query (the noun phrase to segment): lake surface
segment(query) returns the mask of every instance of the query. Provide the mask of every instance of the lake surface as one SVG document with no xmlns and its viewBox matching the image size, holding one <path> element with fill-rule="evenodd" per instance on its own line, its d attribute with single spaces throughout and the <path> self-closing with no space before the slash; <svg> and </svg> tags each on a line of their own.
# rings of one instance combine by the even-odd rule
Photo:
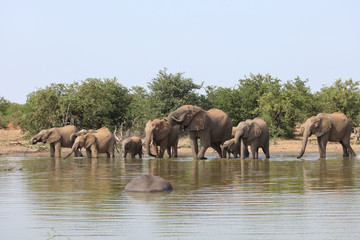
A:
<svg viewBox="0 0 360 240">
<path fill-rule="evenodd" d="M 93 239 L 260 239 L 360 239 L 360 158 L 342 158 L 339 154 L 333 155 L 329 154 L 326 160 L 318 158 L 318 154 L 305 154 L 302 160 L 296 160 L 297 154 L 281 155 L 272 155 L 269 160 L 216 159 L 215 155 L 208 155 L 208 160 L 193 160 L 191 156 L 174 159 L 160 159 L 146 158 L 138 160 L 116 158 L 112 160 L 100 157 L 96 162 L 85 158 L 73 158 L 57 160 L 42 156 L 0 156 L 0 219 L 1 239 L 70 239 L 74 240 Z M 123 192 L 127 183 L 137 176 L 144 174 L 158 175 L 170 181 L 175 189 L 172 193 L 150 194 L 131 194 Z M 10 167 L 16 167 L 11 171 L 4 171 Z"/>
</svg>

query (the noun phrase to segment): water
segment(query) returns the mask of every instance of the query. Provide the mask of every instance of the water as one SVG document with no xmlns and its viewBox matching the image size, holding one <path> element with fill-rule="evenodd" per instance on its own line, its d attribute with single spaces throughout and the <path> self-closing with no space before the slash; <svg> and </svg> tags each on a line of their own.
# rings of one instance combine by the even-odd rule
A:
<svg viewBox="0 0 360 240">
<path fill-rule="evenodd" d="M 297 154 L 289 155 L 272 155 L 271 160 L 261 160 L 218 159 L 210 154 L 209 160 L 194 161 L 191 156 L 174 159 L 118 159 L 110 160 L 103 158 L 93 161 L 86 158 L 73 158 L 61 160 L 32 156 L 0 157 L 0 200 L 0 219 L 1 239 L 168 239 L 346 239 L 360 239 L 360 158 L 343 158 L 338 155 L 328 155 L 326 160 L 318 159 L 318 154 L 306 154 L 303 160 L 296 160 Z M 148 194 L 131 194 L 122 192 L 127 183 L 137 176 L 143 174 L 159 175 L 171 182 L 175 189 L 172 193 Z M 11 171 L 3 171 L 10 167 L 16 167 Z"/>
</svg>

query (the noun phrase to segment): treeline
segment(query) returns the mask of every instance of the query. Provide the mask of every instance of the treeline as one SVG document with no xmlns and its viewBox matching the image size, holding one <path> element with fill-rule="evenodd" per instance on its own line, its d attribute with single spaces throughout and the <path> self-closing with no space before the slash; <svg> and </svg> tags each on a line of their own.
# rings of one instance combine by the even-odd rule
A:
<svg viewBox="0 0 360 240">
<path fill-rule="evenodd" d="M 170 112 L 185 104 L 197 105 L 207 110 L 211 108 L 218 108 L 229 114 L 235 127 L 240 121 L 257 117 L 262 118 L 268 123 L 272 137 L 292 138 L 296 124 L 304 122 L 307 118 L 320 112 L 325 112 L 329 113 L 337 111 L 345 113 L 354 125 L 360 125 L 360 93 L 358 81 L 337 79 L 331 86 L 324 86 L 320 91 L 313 93 L 305 80 L 298 78 L 284 82 L 270 75 L 252 74 L 243 78 L 233 87 L 226 88 L 214 86 L 203 87 L 203 84 L 195 84 L 192 78 L 184 78 L 184 73 L 169 74 L 165 67 L 147 84 L 147 88 L 136 86 L 129 89 L 123 86 L 116 78 L 110 79 L 96 79 L 90 78 L 83 81 L 70 84 L 53 84 L 28 94 L 26 103 L 22 105 L 12 103 L 0 97 L 0 123 L 2 128 L 12 121 L 22 126 L 24 130 L 32 134 L 44 128 L 69 124 L 74 124 L 81 128 L 95 129 L 106 125 L 109 129 L 120 128 L 142 131 L 146 123 L 150 119 L 166 117 Z"/>
</svg>

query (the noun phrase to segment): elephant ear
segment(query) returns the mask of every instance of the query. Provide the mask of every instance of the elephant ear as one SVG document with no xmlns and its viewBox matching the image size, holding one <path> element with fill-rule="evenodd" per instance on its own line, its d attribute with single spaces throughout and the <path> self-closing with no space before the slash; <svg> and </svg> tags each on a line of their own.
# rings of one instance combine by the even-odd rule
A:
<svg viewBox="0 0 360 240">
<path fill-rule="evenodd" d="M 257 138 L 261 135 L 262 131 L 258 124 L 254 122 L 252 122 L 252 125 L 251 123 L 248 136 L 248 140 L 250 140 L 250 141 L 255 138 Z"/>
<path fill-rule="evenodd" d="M 192 120 L 188 128 L 191 131 L 199 131 L 203 130 L 208 127 L 210 121 L 208 115 L 207 117 L 207 113 L 204 111 L 198 111 L 194 116 L 193 114 Z"/>
<path fill-rule="evenodd" d="M 61 139 L 61 135 L 60 134 L 57 130 L 53 129 L 49 129 L 43 136 L 43 138 L 46 142 L 47 143 L 53 143 L 59 141 Z"/>
<path fill-rule="evenodd" d="M 96 137 L 92 134 L 88 134 L 86 137 L 86 139 L 84 145 L 85 148 L 89 148 L 90 146 L 96 142 Z"/>
<path fill-rule="evenodd" d="M 315 133 L 316 137 L 319 137 L 328 132 L 329 132 L 332 126 L 331 121 L 327 118 L 321 118 L 316 120 L 314 125 L 315 127 Z"/>
<path fill-rule="evenodd" d="M 157 140 L 161 140 L 168 136 L 170 132 L 170 126 L 168 122 L 166 121 L 168 120 L 163 119 L 160 124 L 159 129 L 158 129 L 156 138 Z"/>
</svg>

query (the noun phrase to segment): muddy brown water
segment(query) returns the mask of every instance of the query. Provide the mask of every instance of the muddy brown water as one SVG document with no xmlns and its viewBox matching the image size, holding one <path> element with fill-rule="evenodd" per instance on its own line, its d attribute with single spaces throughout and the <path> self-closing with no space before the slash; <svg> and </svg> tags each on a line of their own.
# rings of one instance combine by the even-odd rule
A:
<svg viewBox="0 0 360 240">
<path fill-rule="evenodd" d="M 338 154 L 329 155 L 326 160 L 318 159 L 318 154 L 305 154 L 302 160 L 296 160 L 297 154 L 282 155 L 278 154 L 267 160 L 216 159 L 215 155 L 207 155 L 210 159 L 197 161 L 188 156 L 172 159 L 155 159 L 145 158 L 141 160 L 99 158 L 96 162 L 85 158 L 73 158 L 57 160 L 42 156 L 0 156 L 0 217 L 1 239 L 168 239 L 345 239 L 360 239 L 360 158 L 343 158 Z M 170 181 L 175 188 L 174 192 L 155 194 L 132 194 L 123 192 L 125 185 L 134 178 L 143 174 L 158 175 Z"/>
</svg>

